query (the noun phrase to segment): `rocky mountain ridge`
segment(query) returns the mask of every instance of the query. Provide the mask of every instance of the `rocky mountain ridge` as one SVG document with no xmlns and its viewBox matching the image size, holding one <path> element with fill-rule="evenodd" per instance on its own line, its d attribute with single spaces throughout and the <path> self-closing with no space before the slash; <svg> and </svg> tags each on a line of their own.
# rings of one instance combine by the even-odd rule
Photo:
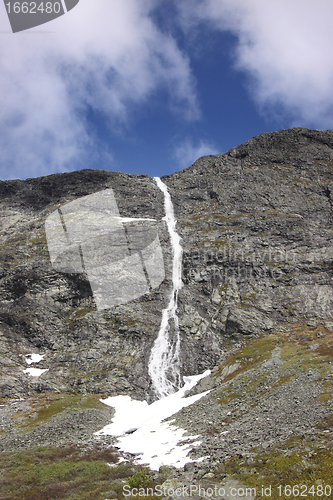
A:
<svg viewBox="0 0 333 500">
<path fill-rule="evenodd" d="M 248 485 L 281 484 L 281 480 L 311 482 L 328 480 L 332 477 L 333 421 L 332 365 L 333 361 L 333 249 L 332 244 L 333 132 L 297 128 L 258 136 L 224 154 L 200 158 L 190 168 L 162 178 L 171 196 L 183 249 L 182 272 L 183 286 L 177 299 L 181 344 L 180 362 L 182 375 L 202 373 L 208 368 L 213 371 L 187 395 L 210 391 L 205 397 L 170 418 L 189 433 L 183 440 L 191 444 L 190 436 L 200 435 L 201 445 L 190 452 L 189 461 L 207 455 L 206 461 L 186 465 L 184 470 L 164 469 L 152 476 L 154 481 L 173 486 L 192 483 L 209 486 L 238 477 Z M 111 420 L 113 411 L 98 400 L 103 396 L 129 394 L 136 399 L 154 399 L 148 372 L 149 354 L 160 326 L 162 310 L 168 303 L 172 281 L 172 250 L 166 225 L 163 194 L 152 178 L 98 170 L 84 170 L 33 179 L 0 182 L 1 227 L 0 240 L 0 413 L 1 452 L 7 465 L 9 453 L 39 446 L 50 447 L 79 446 L 83 454 L 95 449 L 97 441 L 93 434 Z M 70 202 L 109 188 L 113 190 L 121 217 L 155 219 L 165 267 L 165 279 L 160 286 L 130 302 L 103 310 L 97 309 L 87 273 L 60 272 L 51 265 L 44 223 L 50 215 Z M 98 438 L 96 457 L 116 452 L 114 437 Z M 110 498 L 121 498 L 122 478 L 113 482 Z M 137 238 L 145 244 L 145 225 L 138 223 Z M 32 368 L 45 371 L 38 377 L 32 376 L 25 369 Z M 67 461 L 78 452 L 69 447 L 64 453 Z M 38 363 L 26 363 L 32 353 L 40 355 Z M 119 464 L 119 478 L 134 474 L 130 467 L 126 474 Z M 125 456 L 131 466 L 134 457 Z"/>
<path fill-rule="evenodd" d="M 2 363 L 1 396 L 18 396 L 29 393 L 51 391 L 72 391 L 114 394 L 125 392 L 144 399 L 149 392 L 150 381 L 147 372 L 148 355 L 159 327 L 162 309 L 170 292 L 172 258 L 169 237 L 165 224 L 163 195 L 152 178 L 105 171 L 85 170 L 22 181 L 5 181 L 0 183 L 2 224 L 1 233 L 0 306 Z M 183 284 L 178 305 L 182 345 L 181 354 L 182 374 L 193 374 L 218 365 L 227 355 L 226 340 L 233 336 L 272 332 L 277 325 L 299 321 L 321 321 L 330 324 L 333 304 L 332 275 L 333 248 L 332 244 L 333 132 L 293 129 L 258 136 L 224 154 L 200 158 L 188 169 L 163 178 L 171 194 L 183 249 Z M 167 277 L 159 288 L 132 302 L 103 311 L 96 310 L 87 275 L 58 272 L 51 266 L 45 234 L 45 221 L 49 214 L 71 201 L 111 187 L 114 191 L 119 210 L 123 217 L 157 218 Z M 46 355 L 38 367 L 49 369 L 37 380 L 21 372 L 27 366 L 23 355 L 38 352 Z"/>
</svg>

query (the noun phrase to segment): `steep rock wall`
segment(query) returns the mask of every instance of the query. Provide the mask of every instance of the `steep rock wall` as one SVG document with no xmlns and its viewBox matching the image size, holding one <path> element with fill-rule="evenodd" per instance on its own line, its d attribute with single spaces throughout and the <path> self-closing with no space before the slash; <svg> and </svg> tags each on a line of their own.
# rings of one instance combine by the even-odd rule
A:
<svg viewBox="0 0 333 500">
<path fill-rule="evenodd" d="M 168 233 L 164 220 L 163 195 L 151 178 L 97 170 L 85 170 L 23 181 L 0 182 L 1 205 L 0 308 L 1 396 L 12 396 L 37 391 L 73 391 L 112 394 L 129 393 L 142 399 L 151 391 L 147 367 L 150 352 L 170 290 L 172 257 Z M 332 212 L 333 172 L 333 132 L 293 129 L 258 136 L 222 155 L 203 157 L 186 170 L 162 178 L 171 193 L 183 248 L 183 287 L 179 296 L 179 314 L 182 345 L 181 354 L 182 374 L 194 374 L 219 364 L 242 335 L 255 335 L 278 330 L 288 323 L 303 322 L 332 326 L 333 284 Z M 134 301 L 102 311 L 97 311 L 87 275 L 57 272 L 51 265 L 45 234 L 45 219 L 56 209 L 73 200 L 109 188 L 113 189 L 121 216 L 157 218 L 167 277 L 160 287 Z M 33 352 L 46 354 L 37 368 L 49 368 L 40 378 L 34 378 L 22 372 L 27 366 L 24 355 Z"/>
</svg>

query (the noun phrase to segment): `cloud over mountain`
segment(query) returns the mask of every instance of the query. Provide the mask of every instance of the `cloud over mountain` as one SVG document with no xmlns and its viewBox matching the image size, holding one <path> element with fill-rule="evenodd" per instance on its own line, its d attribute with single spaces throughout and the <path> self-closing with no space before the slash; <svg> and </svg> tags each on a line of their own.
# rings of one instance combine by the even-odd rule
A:
<svg viewBox="0 0 333 500">
<path fill-rule="evenodd" d="M 0 54 L 0 89 L 2 104 L 2 111 L 0 119 L 1 178 L 12 178 L 18 176 L 22 166 L 26 165 L 30 175 L 34 176 L 52 172 L 77 169 L 87 155 L 99 155 L 93 144 L 94 138 L 87 127 L 86 116 L 89 112 L 101 114 L 113 133 L 126 126 L 133 110 L 145 104 L 156 91 L 164 89 L 168 96 L 168 104 L 186 119 L 195 119 L 199 113 L 188 59 L 179 49 L 174 39 L 160 31 L 149 15 L 157 2 L 150 0 L 128 0 L 124 2 L 120 0 L 92 2 L 88 0 L 81 0 L 77 7 L 67 14 L 42 27 L 54 31 L 53 33 L 29 32 L 2 36 L 3 45 Z M 3 16 L 1 28 L 7 28 L 4 9 L 2 4 Z"/>
<path fill-rule="evenodd" d="M 211 144 L 223 146 L 226 123 L 219 120 L 208 130 L 212 115 L 221 116 L 215 107 L 226 98 L 222 89 L 215 85 L 213 94 L 204 88 L 204 76 L 197 71 L 196 58 L 204 59 L 214 46 L 213 62 L 206 79 L 223 80 L 226 71 L 233 71 L 226 64 L 225 54 L 231 47 L 237 83 L 245 85 L 259 112 L 267 121 L 267 128 L 299 126 L 324 129 L 333 127 L 333 60 L 331 56 L 333 3 L 329 0 L 292 0 L 190 0 L 178 0 L 167 4 L 158 0 L 80 0 L 75 9 L 46 25 L 14 35 L 10 33 L 4 5 L 0 5 L 0 70 L 0 151 L 0 179 L 23 178 L 90 167 L 118 169 L 119 156 L 114 143 L 123 138 L 121 153 L 124 166 L 137 163 L 139 148 L 132 145 L 132 158 L 127 153 L 125 143 L 144 144 L 141 154 L 142 162 L 158 163 L 161 151 L 166 151 L 165 157 L 176 169 L 187 165 L 198 155 L 218 152 Z M 254 110 L 249 115 L 234 106 L 228 112 L 249 123 L 248 130 L 257 129 L 252 123 L 260 115 Z M 229 48 L 214 45 L 210 41 L 218 33 L 231 33 L 234 38 Z M 203 118 L 197 131 L 191 124 Z M 154 134 L 158 129 L 161 139 L 159 145 Z M 153 143 L 157 146 L 153 155 L 149 156 Z"/>
<path fill-rule="evenodd" d="M 196 0 L 190 3 L 185 0 L 177 2 L 181 23 L 187 33 L 203 24 L 207 24 L 213 29 L 232 32 L 238 39 L 234 53 L 235 67 L 244 72 L 249 77 L 248 88 L 263 112 L 280 116 L 289 116 L 290 125 L 314 126 L 319 128 L 333 127 L 333 60 L 331 56 L 331 49 L 333 42 L 333 32 L 331 26 L 333 14 L 333 3 L 329 0 L 321 0 L 317 2 L 310 0 L 276 0 L 268 2 L 264 0 Z"/>
</svg>

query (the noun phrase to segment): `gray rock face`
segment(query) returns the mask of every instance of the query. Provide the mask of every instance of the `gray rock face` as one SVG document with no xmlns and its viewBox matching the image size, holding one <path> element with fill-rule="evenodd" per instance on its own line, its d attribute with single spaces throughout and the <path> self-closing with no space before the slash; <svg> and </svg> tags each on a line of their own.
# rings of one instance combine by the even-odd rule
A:
<svg viewBox="0 0 333 500">
<path fill-rule="evenodd" d="M 270 331 L 273 329 L 274 323 L 270 318 L 266 317 L 259 311 L 255 308 L 251 308 L 247 310 L 243 310 L 239 308 L 231 308 L 229 311 L 226 323 L 225 329 L 227 334 L 232 334 L 238 332 L 247 335 L 247 334 L 260 333 Z"/>
<path fill-rule="evenodd" d="M 166 307 L 171 291 L 172 253 L 164 216 L 164 197 L 152 178 L 98 170 L 84 170 L 34 179 L 0 182 L 1 205 L 0 290 L 0 395 L 12 397 L 34 392 L 71 391 L 101 393 L 109 395 L 128 393 L 142 400 L 151 391 L 147 368 L 150 350 L 159 329 L 162 308 Z M 293 129 L 258 136 L 224 154 L 200 158 L 190 168 L 163 178 L 171 194 L 183 247 L 183 284 L 178 305 L 182 346 L 181 363 L 183 374 L 194 374 L 215 366 L 225 359 L 230 349 L 230 337 L 271 332 L 281 324 L 309 322 L 332 324 L 333 286 L 332 206 L 333 178 L 333 132 Z M 166 277 L 160 286 L 127 303 L 101 310 L 97 309 L 87 273 L 62 272 L 51 265 L 45 233 L 45 221 L 50 214 L 71 201 L 112 187 L 121 217 L 155 219 L 162 250 Z M 37 378 L 22 372 L 28 367 L 24 356 L 33 352 L 46 355 L 35 367 L 49 370 Z M 138 225 L 138 241 L 145 241 L 144 225 Z"/>
<path fill-rule="evenodd" d="M 209 455 L 211 462 L 223 462 L 226 457 L 251 453 L 255 450 L 269 448 L 285 442 L 290 436 L 307 437 L 315 441 L 320 441 L 318 423 L 333 413 L 332 399 L 322 402 L 323 383 L 331 383 L 332 372 L 331 365 L 322 359 L 319 372 L 309 368 L 309 360 L 306 354 L 306 362 L 302 365 L 289 350 L 291 345 L 285 341 L 280 343 L 281 347 L 276 347 L 267 354 L 267 345 L 261 352 L 259 342 L 253 341 L 257 352 L 265 353 L 268 359 L 246 368 L 246 347 L 244 361 L 228 364 L 221 370 L 201 382 L 203 386 L 190 391 L 189 395 L 201 389 L 205 390 L 210 389 L 209 393 L 191 406 L 182 409 L 176 416 L 176 425 L 187 430 L 190 435 L 200 435 L 201 445 L 191 451 L 190 456 L 198 458 Z M 328 425 L 325 432 L 332 434 L 332 428 Z"/>
</svg>

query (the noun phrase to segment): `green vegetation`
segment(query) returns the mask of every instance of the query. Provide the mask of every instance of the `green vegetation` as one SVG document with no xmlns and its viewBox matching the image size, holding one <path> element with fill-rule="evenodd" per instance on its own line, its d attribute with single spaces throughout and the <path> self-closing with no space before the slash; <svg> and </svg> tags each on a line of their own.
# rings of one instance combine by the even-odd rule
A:
<svg viewBox="0 0 333 500">
<path fill-rule="evenodd" d="M 333 389 L 330 377 L 327 377 L 333 358 L 333 334 L 321 325 L 313 328 L 298 322 L 281 327 L 282 332 L 251 340 L 233 356 L 226 359 L 215 376 L 220 376 L 224 368 L 240 362 L 239 368 L 222 380 L 219 402 L 224 405 L 234 400 L 244 401 L 245 395 L 248 400 L 247 404 L 248 408 L 256 405 L 258 401 L 266 392 L 271 391 L 290 381 L 301 372 L 311 369 L 322 375 L 322 390 L 318 400 L 324 402 L 333 401 Z M 268 498 L 262 492 L 262 488 L 272 487 L 271 499 L 288 498 L 295 499 L 301 496 L 298 492 L 297 485 L 302 485 L 303 491 L 307 491 L 307 498 L 333 498 L 333 444 L 329 436 L 333 429 L 333 414 L 319 422 L 311 437 L 295 436 L 280 444 L 264 449 L 260 447 L 251 449 L 250 458 L 239 455 L 230 458 L 215 471 L 215 480 L 223 481 L 226 477 L 237 479 L 248 488 L 256 488 L 258 498 Z M 281 363 L 280 377 L 273 383 L 269 381 L 269 371 L 256 378 L 251 377 L 249 370 L 257 368 L 270 357 L 274 348 L 278 348 L 277 356 Z M 233 420 L 235 416 L 231 415 L 224 419 L 225 424 Z M 259 393 L 254 391 L 260 384 L 264 391 Z M 218 435 L 222 428 L 210 430 Z M 327 495 L 322 493 L 327 485 L 331 486 L 326 489 Z M 282 484 L 282 490 L 277 489 Z M 291 489 L 295 486 L 294 494 Z M 291 485 L 290 491 L 287 485 Z"/>
<path fill-rule="evenodd" d="M 62 393 L 64 394 L 48 394 L 41 396 L 31 398 L 30 403 L 31 407 L 34 411 L 33 413 L 17 412 L 14 421 L 19 432 L 26 432 L 46 422 L 53 417 L 60 414 L 64 415 L 78 410 L 94 408 L 99 409 L 105 409 L 105 405 L 99 401 L 100 395 L 79 395 Z"/>
<path fill-rule="evenodd" d="M 235 400 L 242 401 L 246 399 L 248 407 L 255 406 L 260 398 L 270 391 L 275 390 L 294 379 L 299 373 L 310 370 L 314 370 L 322 376 L 322 389 L 318 401 L 327 402 L 333 400 L 333 390 L 331 378 L 327 376 L 330 369 L 330 364 L 333 360 L 333 334 L 320 325 L 315 329 L 299 323 L 285 326 L 283 333 L 267 335 L 252 339 L 248 339 L 246 344 L 234 354 L 230 356 L 225 360 L 214 374 L 217 379 L 221 377 L 221 385 L 216 391 L 216 396 L 220 404 L 225 405 Z M 275 374 L 279 374 L 278 379 L 271 379 L 271 370 L 267 369 L 264 373 L 252 371 L 261 367 L 263 363 L 271 358 L 273 351 L 277 348 L 276 354 L 280 368 Z M 236 370 L 232 371 L 233 366 Z"/>
<path fill-rule="evenodd" d="M 322 361 L 333 361 L 333 334 L 331 333 L 321 325 L 315 328 L 312 328 L 300 323 L 297 323 L 287 326 L 284 333 L 265 335 L 255 339 L 250 339 L 244 347 L 237 351 L 235 355 L 230 356 L 224 361 L 216 372 L 215 376 L 219 377 L 226 366 L 231 366 L 237 362 L 241 364 L 238 369 L 226 377 L 223 381 L 225 382 L 259 365 L 270 357 L 273 350 L 277 347 L 281 348 L 280 358 L 284 363 L 284 368 L 295 368 L 300 369 L 315 368 L 323 371 L 327 371 L 327 365 Z M 316 356 L 313 355 L 313 348 L 315 347 Z"/>
<path fill-rule="evenodd" d="M 223 370 L 227 366 L 231 366 L 237 362 L 241 364 L 238 369 L 223 379 L 223 383 L 232 379 L 237 375 L 241 374 L 258 365 L 270 357 L 272 351 L 276 346 L 280 344 L 280 338 L 276 335 L 267 335 L 249 342 L 247 345 L 242 348 L 234 355 L 229 356 L 220 366 L 215 375 L 216 377 L 220 376 Z"/>
<path fill-rule="evenodd" d="M 122 488 L 127 478 L 133 475 L 133 464 L 125 464 L 115 465 L 118 460 L 116 453 L 112 450 L 97 449 L 90 451 L 86 451 L 76 446 L 65 448 L 41 447 L 25 451 L 15 452 L 8 452 L 0 454 L 0 467 L 3 471 L 3 479 L 1 495 L 1 500 L 17 500 L 21 499 L 38 500 L 52 500 L 65 498 L 69 500 L 104 500 L 112 495 L 112 498 L 123 498 Z"/>
<path fill-rule="evenodd" d="M 169 475 L 168 468 L 164 467 L 152 478 L 149 469 L 129 463 L 117 464 L 118 459 L 115 451 L 111 449 L 104 450 L 100 448 L 88 450 L 79 445 L 65 448 L 42 447 L 18 452 L 5 452 L 0 454 L 0 469 L 2 473 L 2 489 L 0 495 L 1 500 L 56 500 L 64 498 L 71 500 L 99 500 L 123 498 L 123 488 L 126 484 L 131 488 L 153 488 L 167 479 Z M 237 364 L 237 369 L 222 379 L 217 395 L 220 404 L 226 405 L 234 400 L 247 401 L 247 413 L 254 407 L 265 393 L 286 384 L 301 372 L 311 369 L 322 375 L 322 393 L 317 400 L 325 402 L 333 400 L 333 387 L 327 376 L 333 357 L 333 334 L 322 326 L 312 327 L 299 323 L 280 325 L 273 334 L 243 339 L 246 343 L 235 354 L 228 357 L 215 373 L 217 379 L 222 376 L 223 370 Z M 253 448 L 247 456 L 239 455 L 229 458 L 214 471 L 212 482 L 217 484 L 233 478 L 250 488 L 256 488 L 258 498 L 268 498 L 262 494 L 262 488 L 272 487 L 271 499 L 287 498 L 294 499 L 298 498 L 297 492 L 289 494 L 280 493 L 277 486 L 300 485 L 309 489 L 313 486 L 320 493 L 327 484 L 333 488 L 333 446 L 330 435 L 333 430 L 333 414 L 319 422 L 311 435 L 295 436 L 284 442 L 268 448 Z M 97 395 L 59 394 L 45 394 L 28 399 L 34 412 L 16 412 L 14 422 L 17 431 L 28 431 L 56 416 L 87 408 L 104 408 Z M 206 432 L 217 438 L 237 416 L 231 407 L 231 414 L 224 418 L 222 423 L 211 427 Z M 279 360 L 278 377 L 271 379 L 269 365 L 266 372 L 252 371 L 271 359 L 273 354 Z M 311 498 L 333 498 L 327 489 L 328 495 L 306 495 Z"/>
<path fill-rule="evenodd" d="M 135 474 L 127 479 L 127 483 L 130 487 L 131 489 L 136 488 L 146 488 L 150 486 L 152 482 L 151 476 L 149 475 L 147 470 L 146 469 L 142 469 L 142 470 L 135 472 Z"/>
<path fill-rule="evenodd" d="M 4 262 L 12 268 L 16 267 L 27 262 L 27 261 L 36 257 L 40 258 L 43 255 L 48 258 L 47 243 L 45 233 L 43 232 L 39 234 L 33 233 L 31 240 L 23 233 L 7 238 L 1 245 L 0 253 L 3 262 Z"/>
<path fill-rule="evenodd" d="M 75 309 L 73 307 L 74 311 L 67 317 L 67 325 L 66 323 L 67 328 L 66 331 L 73 331 L 75 326 L 81 323 L 78 322 L 88 314 L 93 312 L 97 310 L 96 309 L 91 307 L 84 307 Z"/>
<path fill-rule="evenodd" d="M 69 446 L 64 448 L 46 447 L 40 447 L 22 451 L 0 453 L 0 469 L 3 473 L 2 479 L 1 500 L 19 500 L 23 499 L 36 500 L 56 500 L 60 499 L 75 500 L 91 500 L 120 499 L 124 498 L 123 488 L 126 484 L 131 488 L 153 488 L 164 480 L 167 471 L 161 470 L 159 477 L 162 481 L 153 481 L 147 468 L 129 462 L 117 463 L 119 458 L 115 449 L 104 449 L 97 446 L 93 449 L 86 449 L 82 446 Z M 149 498 L 158 498 L 154 496 Z"/>
<path fill-rule="evenodd" d="M 254 450 L 253 458 L 249 460 L 239 456 L 228 459 L 222 468 L 215 471 L 215 478 L 222 480 L 226 474 L 239 480 L 248 487 L 256 488 L 258 498 L 267 498 L 262 492 L 262 488 L 272 487 L 272 494 L 268 497 L 273 500 L 288 498 L 294 500 L 300 496 L 295 488 L 293 495 L 292 488 L 298 485 L 303 487 L 303 492 L 307 492 L 306 498 L 333 498 L 333 486 L 332 482 L 333 472 L 333 455 L 331 450 L 325 448 L 325 438 L 314 447 L 313 443 L 301 436 L 297 436 L 290 439 L 279 447 L 262 451 Z M 327 495 L 320 493 L 326 485 L 330 485 L 332 489 L 326 488 Z M 314 496 L 309 490 L 314 485 Z M 282 486 L 281 495 L 277 487 Z M 291 495 L 287 486 L 291 485 Z"/>
<path fill-rule="evenodd" d="M 79 318 L 85 315 L 94 311 L 96 311 L 96 309 L 91 307 L 84 307 L 82 308 L 77 308 L 72 315 L 72 320 L 74 321 Z"/>
<path fill-rule="evenodd" d="M 30 245 L 33 246 L 40 245 L 47 246 L 46 233 L 45 235 L 44 230 L 42 233 L 35 237 L 29 240 Z"/>
</svg>

